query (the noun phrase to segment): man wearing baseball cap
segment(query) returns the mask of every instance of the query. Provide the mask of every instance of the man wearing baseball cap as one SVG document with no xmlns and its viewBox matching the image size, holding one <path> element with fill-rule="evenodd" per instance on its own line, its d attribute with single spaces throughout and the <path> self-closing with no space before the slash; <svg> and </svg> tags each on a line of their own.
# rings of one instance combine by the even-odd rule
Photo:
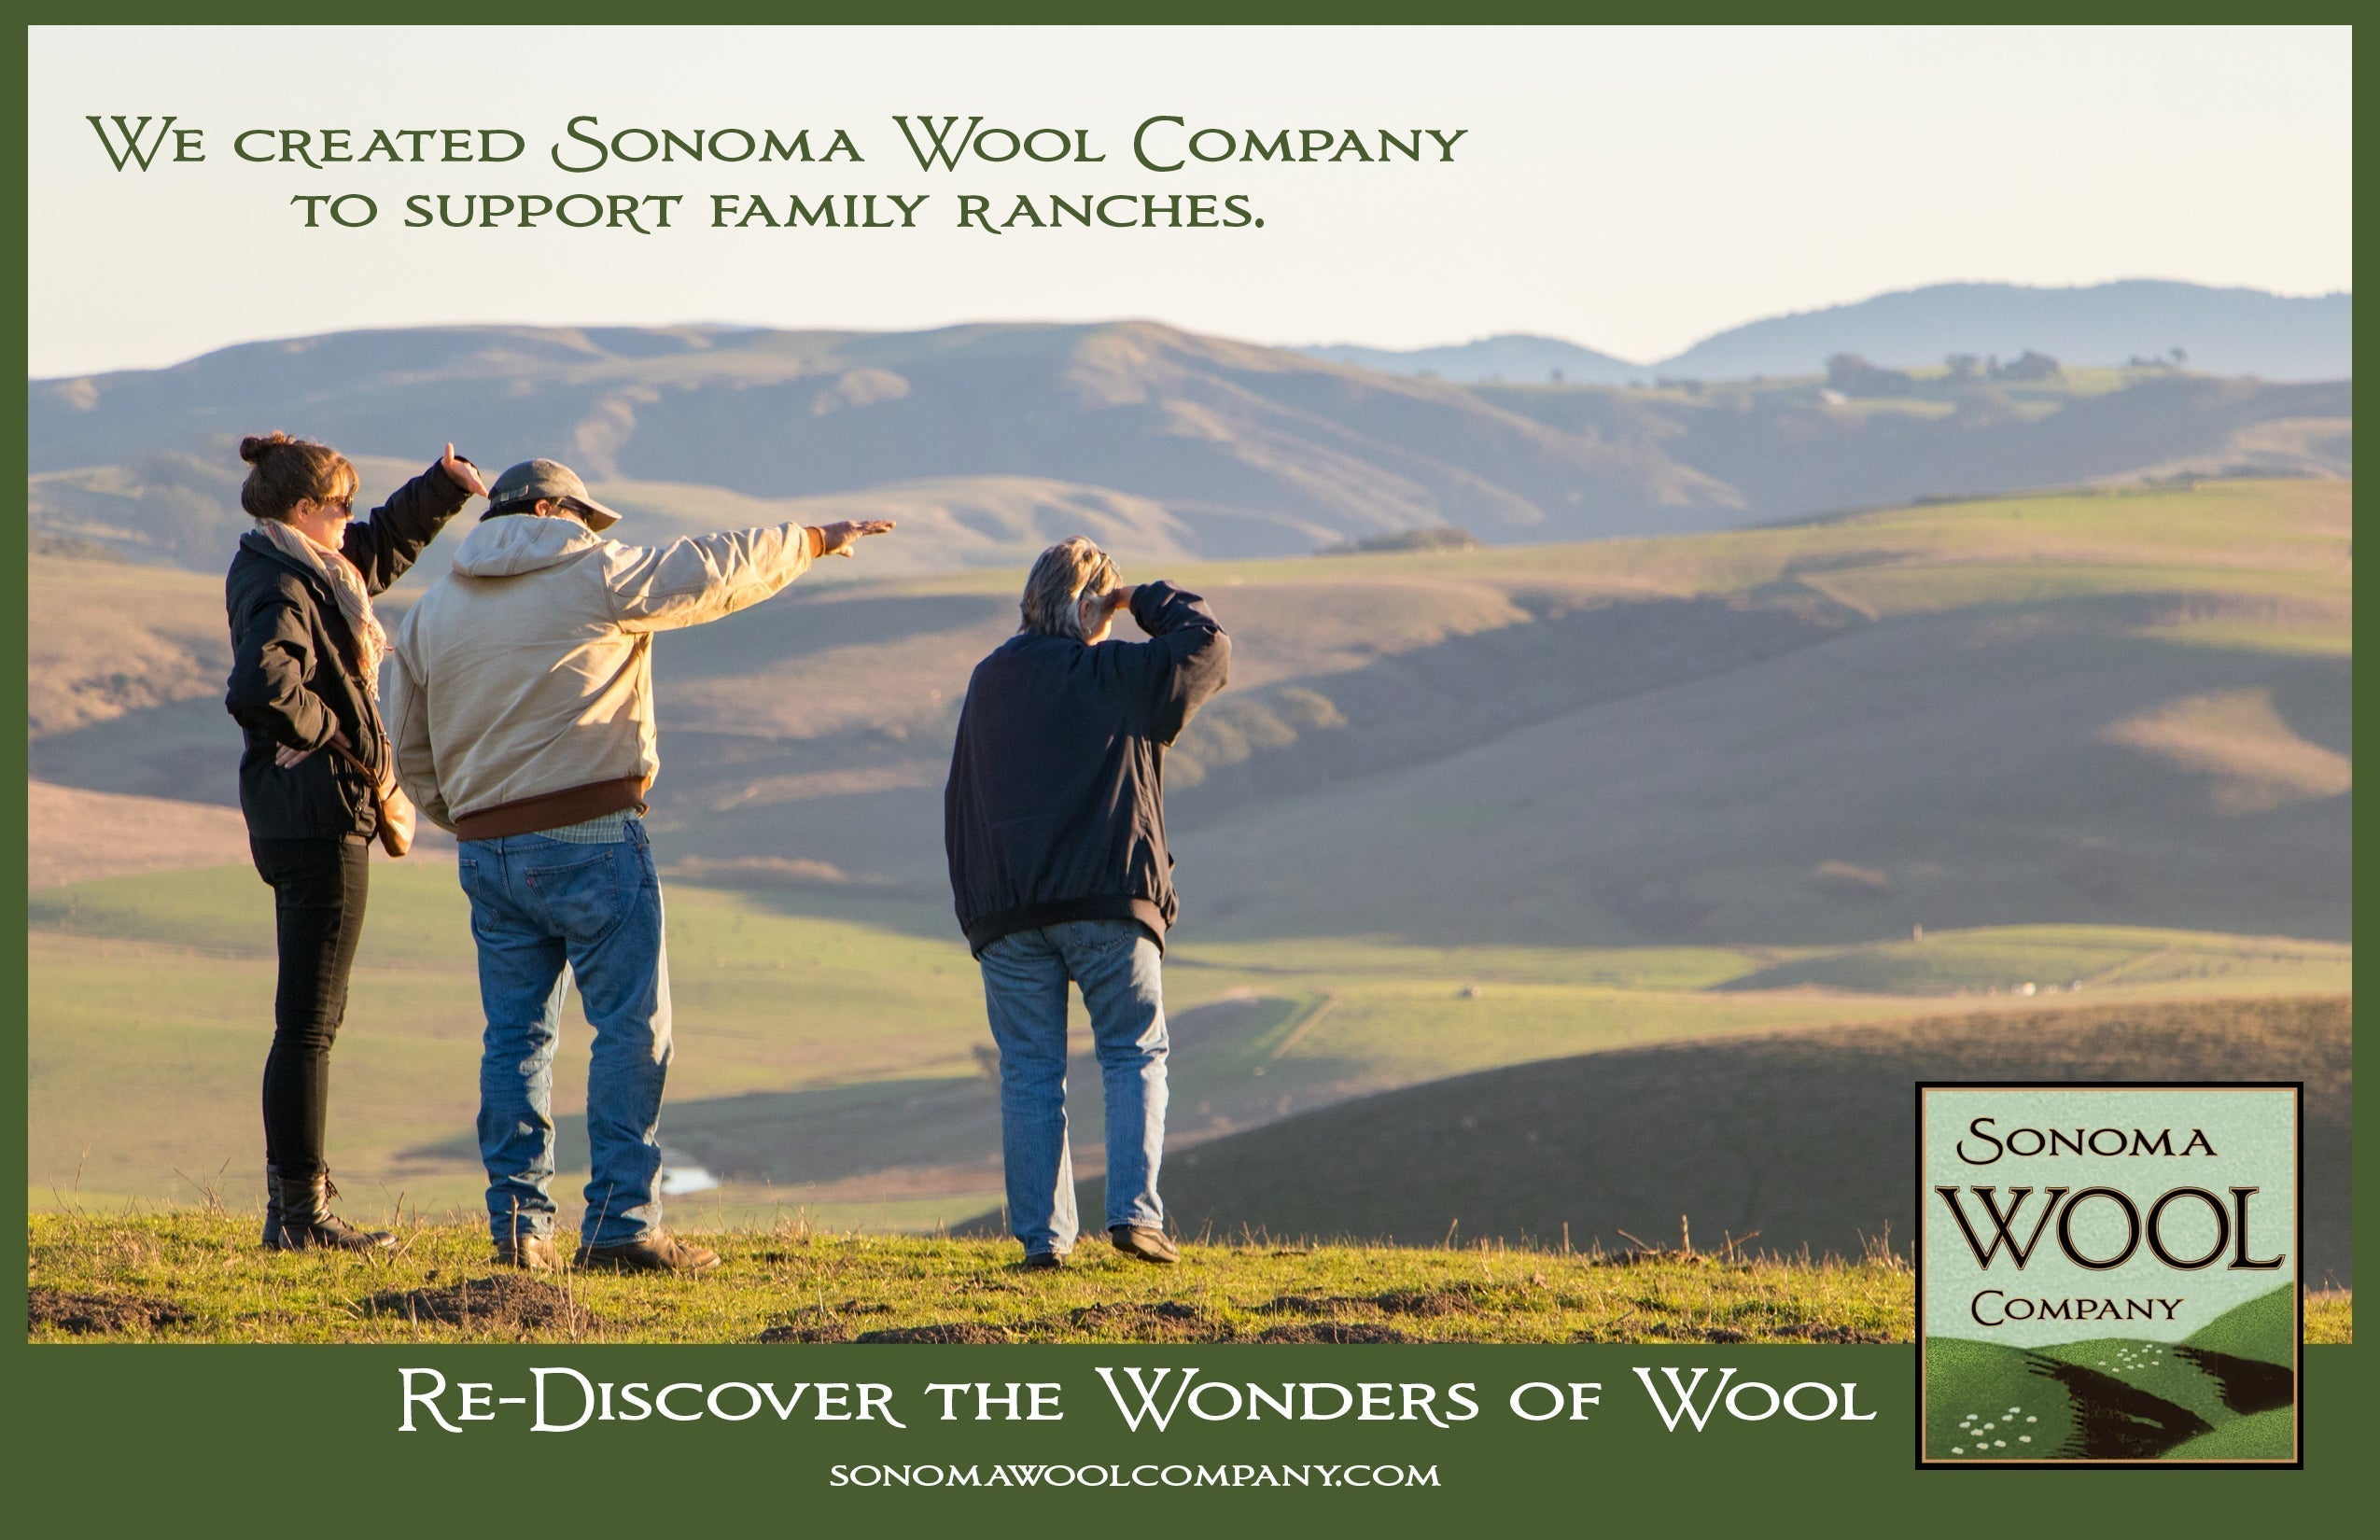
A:
<svg viewBox="0 0 2380 1540">
<path fill-rule="evenodd" d="M 470 902 L 485 1019 L 478 1130 L 498 1261 L 543 1271 L 556 1266 L 551 1072 L 567 965 L 595 1033 L 586 1098 L 592 1164 L 577 1265 L 626 1270 L 698 1272 L 718 1265 L 716 1253 L 667 1235 L 659 1225 L 657 1121 L 673 1045 L 661 891 L 640 814 L 658 766 L 650 654 L 654 632 L 713 622 L 772 596 L 822 555 L 851 555 L 860 538 L 890 531 L 890 520 L 779 525 L 684 539 L 659 548 L 630 547 L 602 537 L 618 520 L 565 465 L 536 458 L 508 469 L 489 491 L 490 510 L 456 551 L 451 573 L 433 585 L 395 627 L 388 707 L 400 777 L 425 816 L 457 835 L 460 882 Z"/>
</svg>

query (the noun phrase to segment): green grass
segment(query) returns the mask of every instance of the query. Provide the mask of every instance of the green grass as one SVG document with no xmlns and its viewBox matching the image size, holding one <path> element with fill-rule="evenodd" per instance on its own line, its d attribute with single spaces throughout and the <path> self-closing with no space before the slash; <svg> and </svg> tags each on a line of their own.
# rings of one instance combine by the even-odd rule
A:
<svg viewBox="0 0 2380 1540">
<path fill-rule="evenodd" d="M 1187 1244 L 1178 1268 L 1149 1267 L 1087 1240 L 1062 1272 L 1022 1271 L 1015 1243 L 826 1233 L 795 1219 L 764 1230 L 705 1236 L 726 1258 L 719 1271 L 696 1281 L 568 1274 L 511 1320 L 440 1323 L 413 1294 L 491 1277 L 487 1242 L 476 1226 L 401 1224 L 401 1251 L 392 1258 L 267 1253 L 256 1243 L 255 1216 L 188 1210 L 138 1215 L 35 1214 L 29 1223 L 29 1280 L 38 1311 L 45 1290 L 187 1313 L 188 1320 L 131 1319 L 112 1333 L 35 1327 L 36 1341 L 96 1336 L 149 1340 L 270 1342 L 517 1340 L 750 1342 L 775 1328 L 840 1341 L 872 1331 L 954 1328 L 961 1339 L 1039 1342 L 1350 1340 L 1504 1342 L 1907 1340 L 1913 1317 L 1910 1274 L 1889 1258 L 1816 1267 L 1673 1255 L 1650 1259 L 1516 1251 Z"/>
<path fill-rule="evenodd" d="M 1171 1122 L 1177 1146 L 1365 1095 L 1506 1065 L 1617 1048 L 1905 1017 L 1914 998 L 2071 975 L 2088 963 L 2092 999 L 2176 995 L 2227 985 L 2275 993 L 2345 989 L 2347 947 L 2171 932 L 2037 927 L 1838 949 L 1427 947 L 1351 938 L 1177 946 L 1168 972 L 1169 1010 L 1179 1025 Z M 928 1231 L 998 1204 L 997 1108 L 977 1051 L 987 1048 L 978 975 L 961 943 L 917 936 L 874 900 L 849 905 L 853 917 L 788 912 L 777 895 L 671 885 L 668 900 L 678 1047 L 663 1135 L 725 1180 L 673 1205 L 715 1225 L 761 1225 L 796 1206 L 828 1225 Z M 257 1190 L 254 1084 L 269 1034 L 273 973 L 269 898 L 249 871 L 224 868 L 97 881 L 33 895 L 30 959 L 29 1200 L 38 1209 L 78 1199 L 198 1200 L 211 1189 L 247 1201 Z M 482 1181 L 471 1146 L 480 1019 L 466 907 L 447 864 L 376 863 L 371 917 L 334 1067 L 331 1161 L 350 1191 L 434 1212 L 475 1209 Z M 556 1072 L 566 1191 L 581 1155 L 585 1031 L 569 1007 Z M 1096 1075 L 1076 1074 L 1077 1124 L 1097 1127 Z M 1098 1171 L 1097 1141 L 1078 1141 L 1079 1169 Z"/>
<path fill-rule="evenodd" d="M 1800 986 L 1907 995 L 1974 993 L 2094 993 L 2103 989 L 2152 985 L 2236 992 L 2346 991 L 2352 983 L 2352 948 L 2343 944 L 2225 936 L 2121 927 L 2027 927 L 1929 933 L 1925 938 L 1820 950 L 1724 981 L 1727 988 L 1782 988 Z"/>
<path fill-rule="evenodd" d="M 2351 1292 L 2343 1290 L 2309 1290 L 2306 1295 L 2304 1320 L 2304 1340 L 2310 1344 L 2345 1344 L 2353 1340 Z"/>
<path fill-rule="evenodd" d="M 1263 1242 L 1184 1245 L 1182 1266 L 1159 1269 L 1125 1259 L 1093 1239 L 1057 1274 L 1018 1269 L 1013 1242 L 837 1233 L 793 1215 L 763 1229 L 703 1235 L 726 1259 L 715 1274 L 693 1280 L 567 1273 L 470 1321 L 437 1320 L 438 1292 L 498 1276 L 479 1226 L 399 1218 L 399 1250 L 390 1257 L 269 1253 L 257 1246 L 255 1215 L 183 1207 L 161 1212 L 103 1214 L 88 1208 L 29 1218 L 29 1284 L 36 1301 L 71 1295 L 119 1308 L 112 1330 L 35 1325 L 34 1340 L 273 1342 L 567 1341 L 749 1342 L 764 1337 L 847 1341 L 866 1333 L 941 1328 L 948 1339 L 1029 1342 L 1340 1340 L 1784 1343 L 1908 1341 L 1914 1318 L 1911 1274 L 1888 1255 L 1816 1265 L 1674 1253 L 1643 1255 L 1503 1248 L 1302 1247 Z M 2345 1341 L 2346 1295 L 2310 1300 L 2307 1341 Z M 357 1219 L 390 1218 L 348 1203 Z"/>
<path fill-rule="evenodd" d="M 2187 598 L 2230 594 L 2261 602 L 2263 614 L 2205 622 L 2275 651 L 2332 651 L 2350 631 L 2352 485 L 2342 481 L 2206 482 L 2194 488 L 2129 488 L 2017 496 L 1934 503 L 1744 530 L 1420 554 L 1399 552 L 1334 556 L 1324 570 L 1309 559 L 1184 563 L 1170 575 L 1212 595 L 1223 588 L 1311 587 L 1399 580 L 1426 584 L 1451 597 L 1466 585 L 1519 594 L 1562 591 L 1622 597 L 1772 595 L 1780 582 L 1839 594 L 1882 616 L 2120 594 Z M 848 595 L 1014 595 L 1013 570 L 979 569 L 889 580 Z M 2160 634 L 2180 640 L 2199 623 L 2178 621 Z"/>
</svg>

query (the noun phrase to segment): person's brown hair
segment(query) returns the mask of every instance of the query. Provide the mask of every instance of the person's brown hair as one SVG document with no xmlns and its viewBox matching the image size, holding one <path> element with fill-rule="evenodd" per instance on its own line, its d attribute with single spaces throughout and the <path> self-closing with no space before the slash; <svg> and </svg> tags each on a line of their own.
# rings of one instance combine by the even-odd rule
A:
<svg viewBox="0 0 2380 1540">
<path fill-rule="evenodd" d="M 240 445 L 240 457 L 252 468 L 240 491 L 243 509 L 256 518 L 285 523 L 290 511 L 301 501 L 330 502 L 355 497 L 360 480 L 351 461 L 325 444 L 297 439 L 278 430 L 265 435 L 245 437 Z"/>
<path fill-rule="evenodd" d="M 1115 586 L 1120 577 L 1112 560 L 1086 538 L 1075 537 L 1046 549 L 1037 560 L 1029 573 L 1020 603 L 1023 631 L 1083 639 L 1076 600 L 1086 592 L 1102 595 Z"/>
</svg>

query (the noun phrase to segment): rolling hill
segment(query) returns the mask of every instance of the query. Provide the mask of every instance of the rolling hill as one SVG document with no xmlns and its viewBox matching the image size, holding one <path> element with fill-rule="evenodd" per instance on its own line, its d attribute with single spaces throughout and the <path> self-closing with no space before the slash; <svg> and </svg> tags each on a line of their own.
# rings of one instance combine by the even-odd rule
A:
<svg viewBox="0 0 2380 1540">
<path fill-rule="evenodd" d="M 1555 338 L 1512 332 L 1460 344 L 1403 350 L 1384 349 L 1348 343 L 1313 345 L 1295 350 L 1309 357 L 1386 373 L 1433 376 L 1466 384 L 1494 381 L 1544 382 L 1549 379 L 1580 384 L 1617 385 L 1650 377 L 1647 367 Z"/>
<path fill-rule="evenodd" d="M 1206 938 L 1377 936 L 1438 945 L 1841 944 L 1941 928 L 2060 922 L 2345 938 L 2350 889 L 2350 488 L 2344 483 L 2245 482 L 2171 490 L 1925 506 L 1788 527 L 1652 541 L 1125 570 L 1177 578 L 1208 594 L 1237 639 L 1233 684 L 1168 761 L 1186 921 Z M 939 791 L 967 670 L 1014 627 L 1013 572 L 987 570 L 810 586 L 655 648 L 665 743 L 653 826 L 676 860 L 760 862 L 792 903 L 897 897 L 944 933 Z M 233 798 L 216 581 L 161 570 L 41 557 L 32 593 L 34 775 L 67 787 L 227 804 Z"/>
<path fill-rule="evenodd" d="M 1156 500 L 1212 554 L 1277 554 L 1385 529 L 1456 522 L 1510 539 L 1676 526 L 1679 511 L 1740 504 L 1740 496 L 1680 466 L 1554 430 L 1450 386 L 1328 366 L 1293 354 L 1130 322 L 1090 326 L 974 326 L 916 333 L 783 332 L 718 329 L 577 330 L 497 328 L 350 333 L 230 348 L 168 370 L 35 383 L 28 426 L 35 475 L 119 466 L 118 483 L 189 485 L 195 469 L 170 456 L 212 452 L 269 419 L 362 454 L 425 458 L 455 435 L 491 466 L 542 453 L 568 460 L 594 483 L 685 483 L 763 499 L 854 492 L 927 478 L 1030 478 Z M 57 492 L 62 510 L 91 509 L 88 473 Z"/>
<path fill-rule="evenodd" d="M 539 454 L 568 460 L 653 539 L 705 527 L 881 512 L 903 520 L 906 534 L 878 565 L 907 571 L 1020 564 L 1059 530 L 1090 529 L 1133 560 L 1240 559 L 1306 553 L 1380 533 L 1457 525 L 1491 545 L 1709 530 L 1912 498 L 2185 474 L 2345 475 L 2351 469 L 2351 388 L 2345 384 L 2276 385 L 2148 369 L 2086 371 L 2025 384 L 1912 379 L 1891 397 L 1848 399 L 1808 376 L 1718 386 L 1477 385 L 1395 375 L 1140 322 L 984 326 L 905 333 L 489 327 L 343 333 L 231 347 L 169 369 L 32 382 L 28 413 L 30 526 L 40 539 L 93 542 L 142 562 L 215 570 L 239 531 L 237 437 L 277 425 L 340 445 L 365 467 L 369 495 L 420 469 L 450 437 L 491 468 Z"/>
<path fill-rule="evenodd" d="M 1626 1250 L 1631 1236 L 1672 1246 L 1684 1215 L 1695 1245 L 1713 1250 L 1732 1238 L 1765 1253 L 1858 1255 L 1873 1241 L 1905 1246 L 1915 1231 L 1913 1082 L 1920 1080 L 2303 1079 L 2306 1083 L 2305 1275 L 2310 1284 L 2350 1282 L 2351 1005 L 2344 998 L 2142 1003 L 1957 1016 L 1597 1053 L 1451 1078 L 1322 1109 L 1198 1145 L 1169 1160 L 1162 1183 L 1178 1228 L 1188 1235 L 1381 1239 L 1425 1245 L 1453 1234 Z M 1101 1188 L 1087 1182 L 1082 1202 L 1093 1212 Z"/>
</svg>

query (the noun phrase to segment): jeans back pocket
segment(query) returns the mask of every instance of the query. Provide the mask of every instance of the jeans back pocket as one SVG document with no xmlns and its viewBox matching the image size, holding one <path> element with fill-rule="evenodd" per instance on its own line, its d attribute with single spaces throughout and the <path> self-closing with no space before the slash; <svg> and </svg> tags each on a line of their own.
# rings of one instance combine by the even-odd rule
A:
<svg viewBox="0 0 2380 1540">
<path fill-rule="evenodd" d="M 555 934 L 575 941 L 593 941 L 609 931 L 621 919 L 620 855 L 625 846 L 579 847 L 567 859 L 559 854 L 531 858 L 539 863 L 524 865 L 523 881 L 530 898 Z"/>
</svg>

